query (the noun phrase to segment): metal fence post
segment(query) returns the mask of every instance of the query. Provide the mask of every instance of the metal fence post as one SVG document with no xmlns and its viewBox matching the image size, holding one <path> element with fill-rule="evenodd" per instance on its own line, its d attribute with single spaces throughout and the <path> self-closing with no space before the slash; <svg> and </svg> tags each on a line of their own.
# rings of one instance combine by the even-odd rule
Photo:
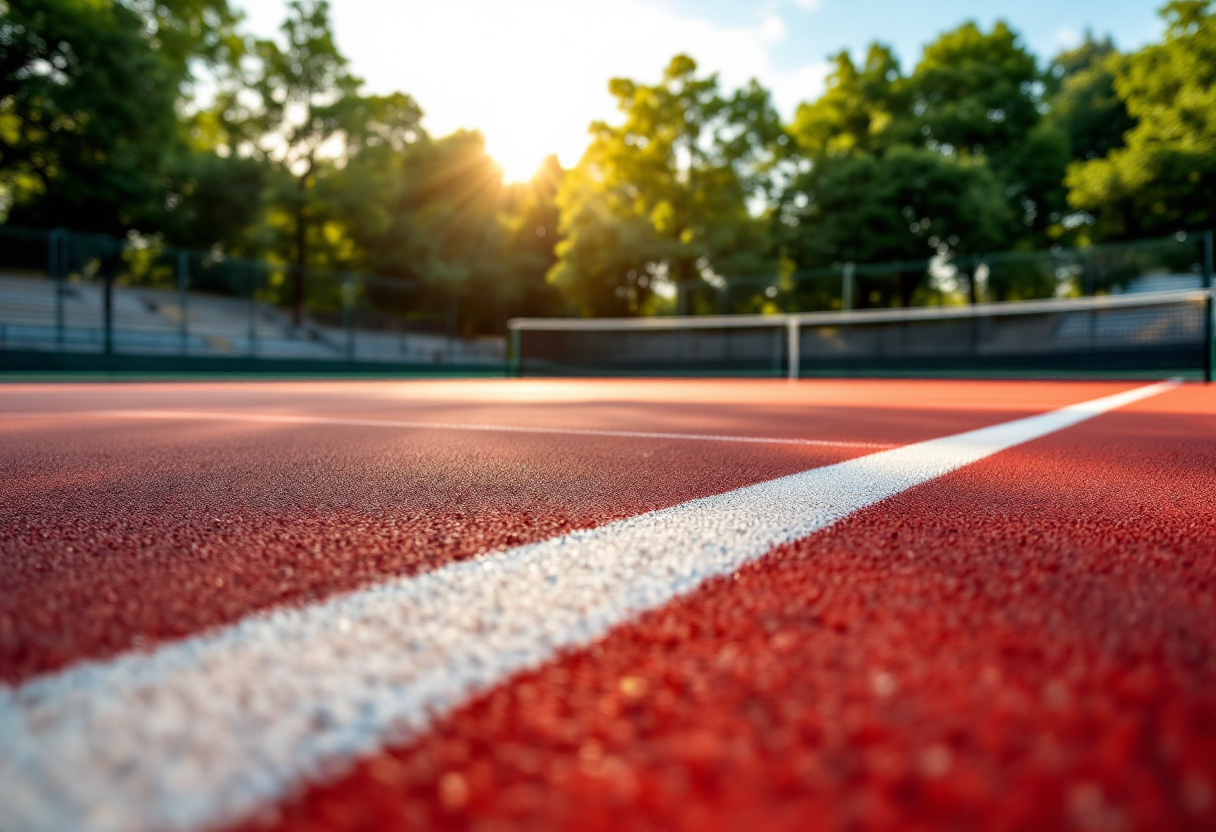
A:
<svg viewBox="0 0 1216 832">
<path fill-rule="evenodd" d="M 796 315 L 792 314 L 787 316 L 787 340 L 788 362 L 788 380 L 793 381 L 798 380 L 800 373 L 800 325 Z"/>
<path fill-rule="evenodd" d="M 256 325 L 255 268 L 253 264 L 246 264 L 247 283 L 249 295 L 249 310 L 248 331 L 249 355 L 251 359 L 256 358 Z"/>
<path fill-rule="evenodd" d="M 1084 249 L 1081 251 L 1082 267 L 1082 296 L 1094 296 L 1096 293 L 1097 275 L 1092 249 Z"/>
<path fill-rule="evenodd" d="M 103 239 L 102 243 L 103 285 L 103 319 L 104 341 L 104 354 L 108 357 L 113 355 L 113 292 L 118 253 L 118 245 L 107 239 Z"/>
<path fill-rule="evenodd" d="M 982 256 L 973 262 L 970 269 L 969 286 L 972 307 L 988 300 L 988 287 L 987 282 L 988 268 Z M 971 320 L 970 335 L 970 342 L 971 355 L 978 361 L 980 353 L 981 330 L 982 322 L 979 315 L 974 315 Z M 984 283 L 982 297 L 980 282 L 981 267 L 984 271 Z"/>
<path fill-rule="evenodd" d="M 55 311 L 56 345 L 59 351 L 63 350 L 65 337 L 64 314 L 64 290 L 63 281 L 66 268 L 62 255 L 66 253 L 66 245 L 60 246 L 65 232 L 61 229 L 55 229 L 50 232 L 48 243 L 48 266 L 49 274 L 53 284 Z"/>
<path fill-rule="evenodd" d="M 182 355 L 188 354 L 188 296 L 189 274 L 189 253 L 184 250 L 179 250 L 177 261 L 177 278 L 179 297 L 179 328 L 180 350 Z"/>
<path fill-rule="evenodd" d="M 454 360 L 456 348 L 456 341 L 459 324 L 459 295 L 457 290 L 453 289 L 450 301 L 448 325 L 447 357 L 446 359 L 449 364 Z"/>
<path fill-rule="evenodd" d="M 353 314 L 354 294 L 354 286 L 352 277 L 347 273 L 343 278 L 343 319 L 346 343 L 345 348 L 346 360 L 353 363 L 355 359 L 355 344 Z"/>
<path fill-rule="evenodd" d="M 1208 296 L 1205 302 L 1204 380 L 1207 384 L 1213 381 L 1214 369 L 1216 365 L 1216 296 L 1216 290 L 1213 279 L 1213 232 L 1210 230 L 1203 233 L 1203 282 L 1208 291 Z"/>
<path fill-rule="evenodd" d="M 844 264 L 842 275 L 842 300 L 841 307 L 844 312 L 853 309 L 854 279 L 855 265 L 852 261 Z"/>
</svg>

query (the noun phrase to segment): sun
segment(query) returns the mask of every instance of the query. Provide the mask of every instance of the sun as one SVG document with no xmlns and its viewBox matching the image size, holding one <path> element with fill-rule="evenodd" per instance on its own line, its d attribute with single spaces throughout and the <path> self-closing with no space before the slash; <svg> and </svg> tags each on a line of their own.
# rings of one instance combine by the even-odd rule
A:
<svg viewBox="0 0 1216 832">
<path fill-rule="evenodd" d="M 504 184 L 526 183 L 531 181 L 540 168 L 547 153 L 530 144 L 525 138 L 512 140 L 512 137 L 487 136 L 487 152 L 502 167 Z"/>
</svg>

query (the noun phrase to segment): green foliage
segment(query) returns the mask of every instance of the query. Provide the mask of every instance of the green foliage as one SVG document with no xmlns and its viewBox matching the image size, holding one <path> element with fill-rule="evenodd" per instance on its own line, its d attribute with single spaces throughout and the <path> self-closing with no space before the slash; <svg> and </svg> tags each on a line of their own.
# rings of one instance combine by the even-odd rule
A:
<svg viewBox="0 0 1216 832">
<path fill-rule="evenodd" d="M 791 242 L 791 249 L 806 254 L 799 262 L 810 267 L 845 261 L 866 262 L 890 260 L 925 259 L 936 254 L 966 254 L 996 250 L 1006 244 L 1007 211 L 999 182 L 983 163 L 946 157 L 925 149 L 896 146 L 881 158 L 867 155 L 823 163 L 798 180 L 792 191 L 807 195 L 806 208 L 789 210 L 783 219 L 800 232 Z M 867 228 L 866 235 L 856 234 L 856 228 Z"/>
<path fill-rule="evenodd" d="M 144 36 L 149 45 L 166 61 L 186 93 L 193 79 L 194 65 L 201 64 L 213 69 L 230 65 L 244 53 L 244 43 L 235 30 L 240 16 L 223 0 L 122 0 L 121 4 L 144 22 Z"/>
<path fill-rule="evenodd" d="M 1069 157 L 1068 135 L 1042 116 L 1044 85 L 1034 56 L 1027 52 L 1007 25 L 999 22 L 987 34 L 970 22 L 930 43 L 912 74 L 905 77 L 889 49 L 877 43 L 871 46 L 863 66 L 857 67 L 846 52 L 836 56 L 825 94 L 817 101 L 801 105 L 790 128 L 799 150 L 813 167 L 842 157 L 873 156 L 877 161 L 894 148 L 920 147 L 945 158 L 983 165 L 994 176 L 1009 210 L 1002 213 L 1008 225 L 1001 237 L 1026 244 L 1041 244 L 1066 209 L 1062 176 Z M 802 177 L 787 197 L 806 196 L 816 177 Z M 882 189 L 872 194 L 856 191 L 851 196 L 863 202 L 886 197 Z M 890 243 L 879 233 L 869 248 L 886 249 Z M 807 257 L 809 244 L 803 244 L 801 257 Z M 882 182 L 874 179 L 866 187 L 879 187 Z"/>
<path fill-rule="evenodd" d="M 875 288 L 887 306 L 896 298 L 906 307 L 925 276 L 924 261 L 935 256 L 953 256 L 998 250 L 1008 243 L 1009 211 L 999 182 L 982 162 L 947 157 L 927 149 L 895 146 L 881 157 L 865 154 L 821 162 L 796 180 L 781 211 L 779 224 L 787 255 L 802 267 L 819 267 L 847 262 L 912 261 L 913 265 L 898 275 L 897 280 Z"/>
<path fill-rule="evenodd" d="M 281 47 L 273 40 L 260 40 L 253 45 L 258 68 L 248 76 L 237 96 L 252 98 L 237 126 L 237 140 L 247 145 L 255 156 L 265 159 L 290 172 L 300 181 L 306 181 L 315 168 L 321 148 L 346 126 L 351 107 L 348 101 L 357 91 L 361 82 L 347 71 L 347 60 L 337 49 L 330 26 L 328 3 L 324 0 L 290 0 L 288 17 L 281 28 L 286 47 Z M 224 102 L 231 107 L 237 102 Z"/>
<path fill-rule="evenodd" d="M 253 43 L 254 69 L 238 75 L 223 89 L 209 122 L 228 152 L 259 160 L 269 168 L 266 219 L 260 239 L 295 264 L 294 288 L 297 323 L 302 313 L 310 248 L 320 249 L 322 262 L 351 258 L 348 243 L 330 217 L 341 204 L 330 204 L 344 189 L 329 187 L 327 194 L 320 193 L 318 182 L 332 180 L 329 171 L 358 157 L 361 153 L 387 150 L 398 153 L 422 136 L 420 107 L 406 94 L 366 97 L 359 94 L 362 81 L 348 72 L 348 62 L 338 49 L 331 29 L 328 0 L 290 0 L 287 18 L 281 27 L 283 46 L 271 39 Z"/>
<path fill-rule="evenodd" d="M 608 85 L 624 118 L 620 126 L 598 121 L 591 126 L 592 142 L 579 164 L 567 177 L 558 198 L 564 240 L 557 246 L 558 260 L 549 277 L 584 313 L 631 314 L 648 307 L 658 282 L 684 287 L 700 280 L 723 280 L 764 267 L 761 224 L 748 214 L 747 201 L 765 192 L 765 171 L 774 161 L 781 143 L 787 140 L 767 93 L 754 82 L 728 96 L 721 93 L 716 75 L 697 77 L 695 61 L 680 54 L 669 63 L 659 84 L 646 86 L 627 79 L 615 79 Z"/>
<path fill-rule="evenodd" d="M 262 201 L 267 184 L 268 170 L 256 160 L 231 156 L 221 156 L 213 152 L 188 150 L 168 165 L 172 185 L 171 208 L 146 229 L 158 231 L 172 245 L 204 250 L 218 245 L 224 251 L 237 254 L 258 253 L 252 236 L 261 221 L 265 208 Z"/>
<path fill-rule="evenodd" d="M 1153 235 L 1188 229 L 1210 228 L 1216 220 L 1216 13 L 1210 0 L 1186 0 L 1168 3 L 1162 11 L 1168 25 L 1164 42 L 1147 47 L 1119 62 L 1113 86 L 1136 124 L 1125 136 L 1125 146 L 1115 148 L 1103 157 L 1073 163 L 1067 174 L 1070 204 L 1095 218 L 1094 236 L 1108 239 Z"/>
<path fill-rule="evenodd" d="M 416 136 L 421 112 L 408 98 L 363 100 L 358 96 L 359 80 L 348 72 L 346 58 L 340 54 L 332 35 L 327 0 L 292 0 L 282 30 L 283 47 L 273 40 L 259 40 L 252 45 L 252 68 L 230 80 L 218 97 L 211 120 L 226 152 L 263 161 L 275 174 L 269 178 L 271 213 L 292 217 L 288 228 L 272 219 L 268 227 L 279 232 L 276 247 L 286 259 L 288 251 L 299 266 L 306 262 L 312 212 L 314 175 L 338 155 L 326 152 L 334 143 L 353 154 L 369 143 L 404 144 L 406 131 Z"/>
<path fill-rule="evenodd" d="M 482 331 L 497 329 L 508 315 L 559 311 L 561 303 L 543 277 L 552 263 L 557 214 L 554 198 L 563 174 L 555 159 L 550 159 L 531 183 L 503 186 L 500 167 L 487 154 L 480 133 L 462 131 L 439 139 L 423 139 L 398 152 L 387 146 L 365 150 L 319 179 L 317 201 L 329 223 L 341 229 L 340 239 L 350 241 L 349 256 L 340 265 L 408 281 L 420 287 L 418 301 L 434 316 L 442 314 L 453 293 L 473 311 L 464 324 Z"/>
<path fill-rule="evenodd" d="M 499 331 L 507 315 L 762 311 L 838 303 L 841 263 L 889 261 L 896 265 L 857 269 L 857 299 L 861 305 L 921 302 L 930 296 L 925 260 L 956 264 L 965 284 L 976 255 L 1041 248 L 1056 241 L 1132 237 L 1211 227 L 1216 219 L 1216 0 L 1181 0 L 1165 6 L 1166 39 L 1129 56 L 1093 36 L 1042 66 L 1004 22 L 986 31 L 970 22 L 938 37 L 907 73 L 890 49 L 876 42 L 860 60 L 837 53 L 825 90 L 783 126 L 766 91 L 754 82 L 732 92 L 678 54 L 654 85 L 618 78 L 609 83 L 620 118 L 592 123 L 588 150 L 570 172 L 551 158 L 533 183 L 507 185 L 475 130 L 434 138 L 423 131 L 421 107 L 407 94 L 367 95 L 334 41 L 327 0 L 292 0 L 279 39 L 248 39 L 227 0 L 0 0 L 0 214 L 17 223 L 128 235 L 140 241 L 138 274 L 167 281 L 166 244 L 209 250 L 238 281 L 248 281 L 253 259 L 274 263 L 264 291 L 282 303 L 310 291 L 314 308 L 336 309 L 343 300 L 336 275 L 347 270 L 376 273 L 357 303 L 408 318 L 459 318 L 465 331 Z M 1019 254 L 989 259 L 988 296 L 1013 299 L 1050 293 L 1055 276 L 1050 260 Z"/>
<path fill-rule="evenodd" d="M 910 80 L 914 111 L 931 147 L 952 147 L 956 152 L 999 159 L 1026 137 L 1039 121 L 1035 89 L 1038 73 L 1035 59 L 1018 41 L 1016 34 L 1003 22 L 997 22 L 991 33 L 985 34 L 973 22 L 945 34 L 927 47 Z"/>
<path fill-rule="evenodd" d="M 171 0 L 159 3 L 80 0 L 6 0 L 0 22 L 0 191 L 11 205 L 10 220 L 33 225 L 53 224 L 118 234 L 132 227 L 156 225 L 163 217 L 171 194 L 165 187 L 166 173 L 183 153 L 177 113 L 178 100 L 191 86 L 193 65 L 225 61 L 232 55 L 234 17 L 225 0 Z"/>
<path fill-rule="evenodd" d="M 827 78 L 827 89 L 817 101 L 800 104 L 789 129 L 800 151 L 814 160 L 859 152 L 877 153 L 894 143 L 911 141 L 910 128 L 911 91 L 896 58 L 889 48 L 876 43 L 870 47 L 864 66 L 858 68 L 846 51 L 832 57 L 834 68 Z"/>
<path fill-rule="evenodd" d="M 1052 91 L 1049 98 L 1050 108 L 1046 120 L 1068 138 L 1071 159 L 1086 160 L 1105 156 L 1111 151 L 1124 145 L 1124 136 L 1135 124 L 1124 103 L 1115 91 L 1114 81 L 1123 56 L 1117 52 L 1109 39 L 1098 41 L 1089 36 L 1078 48 L 1061 53 L 1055 58 L 1047 75 Z"/>
<path fill-rule="evenodd" d="M 1013 229 L 1029 241 L 1046 230 L 1065 208 L 1065 193 L 1060 183 L 1068 160 L 1067 138 L 1041 118 L 1040 103 L 1043 86 L 1035 57 L 1024 48 L 1016 34 L 1002 21 L 988 33 L 969 23 L 940 37 L 926 49 L 909 82 L 913 92 L 913 111 L 928 148 L 947 154 L 984 158 L 1003 186 L 1017 224 Z"/>
<path fill-rule="evenodd" d="M 499 220 L 506 231 L 504 254 L 507 265 L 500 287 L 511 292 L 508 303 L 514 314 L 541 315 L 564 314 L 566 305 L 558 291 L 546 278 L 557 259 L 554 249 L 560 222 L 560 214 L 556 199 L 566 174 L 555 155 L 546 158 L 531 182 L 508 186 Z"/>
<path fill-rule="evenodd" d="M 175 105 L 181 76 L 172 62 L 145 38 L 143 19 L 125 6 L 81 0 L 11 0 L 5 3 L 0 35 L 0 185 L 13 203 L 12 220 L 38 225 L 51 218 L 78 228 L 119 233 L 155 212 L 163 192 L 157 171 L 170 152 L 176 133 Z"/>
<path fill-rule="evenodd" d="M 398 168 L 387 174 L 383 206 L 387 209 L 381 221 L 353 223 L 348 231 L 366 254 L 364 262 L 377 273 L 445 283 L 466 284 L 487 271 L 496 259 L 495 243 L 500 232 L 495 221 L 501 198 L 501 170 L 485 152 L 483 138 L 479 133 L 461 131 L 441 139 L 424 141 L 399 158 Z M 349 173 L 375 176 L 380 167 L 373 162 L 371 169 L 359 159 L 348 164 Z"/>
</svg>

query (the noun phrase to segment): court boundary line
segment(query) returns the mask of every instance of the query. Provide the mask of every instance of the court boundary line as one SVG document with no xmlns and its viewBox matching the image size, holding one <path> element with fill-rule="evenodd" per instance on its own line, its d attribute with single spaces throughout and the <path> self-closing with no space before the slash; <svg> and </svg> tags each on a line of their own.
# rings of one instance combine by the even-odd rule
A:
<svg viewBox="0 0 1216 832">
<path fill-rule="evenodd" d="M 671 432 L 505 425 L 481 423 L 455 423 L 282 414 L 269 414 L 197 410 L 183 411 L 161 410 L 98 410 L 0 414 L 5 418 L 47 418 L 59 416 L 82 416 L 158 420 L 242 421 L 264 423 L 391 428 L 411 430 L 430 430 L 561 435 L 640 439 L 663 439 L 736 443 L 873 449 L 878 450 L 899 447 L 898 443 L 889 443 L 836 440 L 824 440 L 784 437 L 758 437 L 716 434 L 690 434 Z"/>
<path fill-rule="evenodd" d="M 802 539 L 874 504 L 1003 451 L 1178 386 L 1171 380 L 995 425 L 886 450 L 707 497 L 330 598 L 314 605 L 255 614 L 235 624 L 108 661 L 87 662 L 0 692 L 0 790 L 15 830 L 201 829 L 236 822 L 313 780 L 333 778 L 358 758 L 416 737 L 444 715 L 476 695 L 567 650 L 587 646 L 620 625 L 764 556 L 780 545 Z"/>
</svg>

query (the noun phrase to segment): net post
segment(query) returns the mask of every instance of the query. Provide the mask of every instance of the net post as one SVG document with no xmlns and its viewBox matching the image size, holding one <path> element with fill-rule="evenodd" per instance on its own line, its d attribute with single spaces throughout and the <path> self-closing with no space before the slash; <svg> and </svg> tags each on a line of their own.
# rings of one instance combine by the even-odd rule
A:
<svg viewBox="0 0 1216 832">
<path fill-rule="evenodd" d="M 800 325 L 796 315 L 791 314 L 786 317 L 788 364 L 788 380 L 792 382 L 798 380 L 800 373 Z"/>
<path fill-rule="evenodd" d="M 1203 282 L 1208 293 L 1205 303 L 1204 383 L 1212 383 L 1216 361 L 1216 291 L 1213 280 L 1213 232 L 1209 230 L 1203 233 Z"/>
<path fill-rule="evenodd" d="M 854 262 L 848 262 L 844 264 L 842 274 L 842 311 L 847 311 L 853 308 L 853 281 L 855 266 Z"/>
<path fill-rule="evenodd" d="M 521 349 L 521 334 L 519 326 L 513 321 L 508 321 L 508 341 L 506 375 L 509 378 L 517 378 L 521 376 L 522 362 Z"/>
</svg>

